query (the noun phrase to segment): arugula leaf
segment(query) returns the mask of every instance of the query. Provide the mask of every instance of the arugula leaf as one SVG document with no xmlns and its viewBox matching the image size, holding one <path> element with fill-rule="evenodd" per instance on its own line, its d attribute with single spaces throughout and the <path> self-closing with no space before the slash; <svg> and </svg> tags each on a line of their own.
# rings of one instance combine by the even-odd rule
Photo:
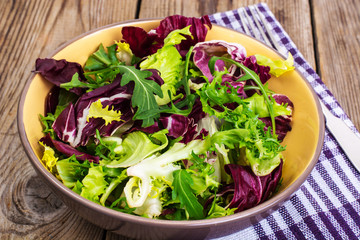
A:
<svg viewBox="0 0 360 240">
<path fill-rule="evenodd" d="M 117 211 L 127 213 L 132 215 L 136 208 L 130 208 L 128 204 L 127 205 L 126 197 L 120 197 L 111 204 L 109 208 L 113 209 Z M 118 207 L 121 206 L 120 208 Z"/>
<path fill-rule="evenodd" d="M 147 115 L 142 117 L 143 120 L 142 127 L 146 127 L 150 126 L 154 124 L 154 119 L 159 118 L 159 107 L 155 99 L 154 93 L 160 97 L 163 97 L 163 94 L 159 84 L 158 85 L 155 81 L 146 79 L 153 74 L 149 71 L 137 70 L 134 66 L 127 66 L 121 65 L 117 67 L 122 75 L 121 86 L 127 85 L 130 81 L 134 81 L 135 85 L 131 101 L 134 108 L 137 107 L 137 110 L 133 118 L 134 120 L 138 119 L 138 116 L 142 113 L 146 111 Z"/>
<path fill-rule="evenodd" d="M 118 74 L 122 74 L 121 83 L 121 87 L 127 84 L 132 80 L 135 84 L 131 101 L 133 108 L 137 108 L 132 120 L 142 120 L 142 127 L 147 127 L 153 125 L 155 120 L 159 117 L 160 112 L 159 107 L 156 101 L 155 95 L 161 98 L 163 97 L 163 93 L 159 84 L 152 80 L 147 79 L 152 75 L 152 72 L 138 69 L 134 66 L 126 66 L 124 62 L 119 61 L 116 56 L 117 43 L 107 48 L 108 52 L 107 53 L 101 43 L 98 50 L 89 57 L 85 65 L 84 69 L 90 72 L 85 73 L 89 82 L 93 81 L 88 77 L 93 75 L 95 80 L 92 80 L 96 83 L 81 83 L 78 79 L 74 79 L 71 84 L 76 86 L 92 88 L 96 86 L 107 84 L 112 82 Z"/>
<path fill-rule="evenodd" d="M 183 77 L 179 83 L 179 85 L 184 87 L 185 92 L 187 96 L 190 95 L 190 91 L 189 84 L 188 82 L 190 77 L 189 76 L 189 70 L 190 58 L 193 50 L 193 46 L 192 45 L 186 55 L 184 67 L 184 70 Z"/>
<path fill-rule="evenodd" d="M 179 198 L 181 205 L 181 207 L 184 207 L 188 214 L 191 219 L 200 219 L 204 218 L 204 211 L 203 207 L 199 202 L 193 192 L 195 191 L 191 188 L 192 183 L 193 185 L 193 180 L 190 173 L 183 169 L 180 169 L 173 172 L 173 178 L 174 176 L 173 184 L 174 190 L 173 188 L 172 196 L 173 200 Z"/>
<path fill-rule="evenodd" d="M 94 89 L 99 87 L 99 85 L 98 84 L 94 84 L 83 82 L 82 83 L 79 79 L 79 75 L 80 74 L 76 73 L 72 76 L 72 78 L 70 82 L 60 84 L 60 87 L 66 89 L 68 91 L 73 88 L 85 88 Z"/>
<path fill-rule="evenodd" d="M 100 157 L 105 160 L 110 160 L 110 161 L 114 159 L 116 154 L 115 150 L 117 146 L 117 144 L 115 141 L 111 142 L 108 142 L 101 138 L 100 133 L 98 129 L 96 129 L 96 139 L 98 139 L 99 143 L 96 147 L 95 149 L 96 155 Z"/>
</svg>

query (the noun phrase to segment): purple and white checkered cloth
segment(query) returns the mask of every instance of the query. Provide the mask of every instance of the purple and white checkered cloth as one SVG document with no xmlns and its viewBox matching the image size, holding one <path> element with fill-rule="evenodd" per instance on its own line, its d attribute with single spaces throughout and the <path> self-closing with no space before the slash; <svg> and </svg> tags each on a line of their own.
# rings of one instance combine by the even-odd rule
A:
<svg viewBox="0 0 360 240">
<path fill-rule="evenodd" d="M 360 175 L 349 161 L 331 134 L 326 129 L 323 149 L 317 164 L 308 178 L 298 191 L 275 212 L 271 215 L 252 226 L 228 236 L 224 239 L 346 239 L 360 239 Z M 308 81 L 325 104 L 331 107 L 331 111 L 346 122 L 353 131 L 359 134 L 350 120 L 316 73 L 301 54 L 293 42 L 269 9 L 266 4 L 261 3 L 257 6 L 274 35 L 278 43 L 286 48 L 294 57 L 295 65 Z M 261 19 L 257 13 L 252 14 L 248 7 L 208 16 L 212 22 L 244 33 L 244 29 L 240 17 L 245 9 L 253 18 Z"/>
</svg>

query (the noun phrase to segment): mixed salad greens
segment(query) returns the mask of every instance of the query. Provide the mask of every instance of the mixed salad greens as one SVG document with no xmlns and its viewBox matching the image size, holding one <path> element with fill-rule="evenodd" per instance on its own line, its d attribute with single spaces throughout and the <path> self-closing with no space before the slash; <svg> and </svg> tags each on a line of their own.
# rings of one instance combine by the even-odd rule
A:
<svg viewBox="0 0 360 240">
<path fill-rule="evenodd" d="M 208 17 L 192 18 L 176 15 L 165 18 L 158 27 L 148 32 L 138 27 L 123 27 L 122 32 L 123 39 L 106 48 L 101 44 L 96 52 L 91 55 L 83 67 L 78 63 L 52 59 L 36 59 L 36 72 L 55 85 L 47 96 L 45 115 L 40 117 L 46 135 L 38 142 L 45 148 L 42 160 L 47 169 L 68 187 L 85 198 L 109 208 L 119 211 L 151 218 L 179 220 L 213 218 L 229 215 L 252 207 L 268 199 L 277 189 L 281 181 L 281 174 L 284 161 L 282 153 L 285 149 L 280 143 L 290 129 L 293 105 L 289 98 L 269 90 L 266 83 L 272 75 L 279 75 L 293 69 L 293 59 L 273 61 L 265 56 L 247 56 L 244 47 L 237 43 L 230 43 L 218 40 L 204 41 L 208 30 L 212 26 Z"/>
</svg>

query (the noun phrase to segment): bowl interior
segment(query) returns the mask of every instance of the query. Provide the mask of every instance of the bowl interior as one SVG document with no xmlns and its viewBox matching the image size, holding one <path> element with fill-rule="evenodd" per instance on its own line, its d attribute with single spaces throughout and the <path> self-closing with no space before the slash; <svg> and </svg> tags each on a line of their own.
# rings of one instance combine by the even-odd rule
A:
<svg viewBox="0 0 360 240">
<path fill-rule="evenodd" d="M 283 179 L 279 194 L 289 187 L 296 181 L 301 182 L 297 187 L 303 182 L 316 162 L 322 144 L 323 124 L 322 115 L 319 114 L 319 103 L 309 85 L 299 73 L 298 71 L 291 71 L 277 78 L 273 77 L 269 82 L 269 87 L 276 92 L 287 95 L 294 102 L 294 111 L 292 129 L 288 134 L 282 144 L 287 146 L 284 154 L 285 158 L 285 162 L 283 170 Z M 42 151 L 38 143 L 39 139 L 43 136 L 41 124 L 39 120 L 39 114 L 44 114 L 45 98 L 52 85 L 44 80 L 39 74 L 35 74 L 27 86 L 27 91 L 24 91 L 22 106 L 20 106 L 20 115 L 19 124 L 23 125 L 24 135 L 27 142 L 37 159 L 31 161 L 40 161 L 42 155 Z M 100 43 L 106 46 L 113 44 L 115 40 L 119 40 L 122 38 L 121 31 L 122 26 L 140 26 L 146 30 L 149 30 L 158 25 L 158 20 L 147 20 L 115 25 L 95 31 L 89 34 L 83 35 L 69 43 L 61 47 L 51 56 L 56 59 L 64 59 L 84 64 L 90 54 L 97 50 Z M 283 58 L 277 53 L 258 41 L 243 34 L 215 25 L 207 36 L 207 40 L 224 40 L 230 42 L 236 42 L 242 44 L 246 49 L 248 55 L 259 54 L 267 56 L 273 59 Z"/>
</svg>

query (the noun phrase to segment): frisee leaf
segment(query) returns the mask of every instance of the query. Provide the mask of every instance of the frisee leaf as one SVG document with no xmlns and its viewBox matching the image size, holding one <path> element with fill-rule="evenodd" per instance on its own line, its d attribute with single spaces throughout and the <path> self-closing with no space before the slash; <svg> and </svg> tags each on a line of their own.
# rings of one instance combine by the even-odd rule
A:
<svg viewBox="0 0 360 240">
<path fill-rule="evenodd" d="M 45 135 L 49 133 L 52 138 L 54 139 L 57 137 L 55 137 L 56 135 L 53 129 L 52 130 L 52 125 L 56 118 L 52 113 L 48 113 L 45 117 L 43 115 L 39 114 L 39 116 L 40 120 L 43 125 L 43 131 L 42 131 Z"/>
<path fill-rule="evenodd" d="M 185 169 L 180 169 L 173 172 L 173 178 L 174 176 L 173 184 L 174 190 L 173 188 L 172 197 L 174 201 L 177 197 L 180 201 L 181 205 L 181 207 L 184 207 L 188 214 L 191 219 L 203 219 L 204 217 L 203 207 L 198 201 L 196 197 L 193 192 L 194 190 L 190 187 L 193 183 L 190 172 L 189 174 Z"/>
<path fill-rule="evenodd" d="M 46 168 L 52 173 L 54 173 L 55 166 L 58 159 L 59 158 L 55 157 L 55 151 L 50 147 L 46 145 L 42 142 L 39 142 L 40 145 L 44 147 L 44 152 L 43 154 L 42 161 Z"/>
<path fill-rule="evenodd" d="M 113 121 L 121 121 L 121 119 L 120 118 L 122 114 L 121 113 L 118 109 L 118 111 L 116 111 L 108 108 L 110 107 L 108 106 L 103 107 L 103 106 L 100 99 L 90 104 L 89 113 L 87 116 L 87 121 L 89 121 L 91 117 L 92 118 L 103 118 L 101 119 L 105 120 L 105 126 L 109 124 Z"/>
<path fill-rule="evenodd" d="M 272 123 L 272 129 L 274 138 L 276 136 L 275 117 L 273 106 L 270 101 L 269 97 L 266 90 L 259 77 L 256 73 L 242 64 L 238 62 L 235 61 L 235 60 L 224 57 L 217 57 L 215 56 L 210 59 L 209 63 L 209 68 L 211 72 L 215 72 L 214 71 L 215 64 L 217 60 L 221 60 L 229 62 L 235 65 L 239 68 L 245 73 L 238 81 L 242 81 L 250 79 L 254 80 L 260 89 L 261 92 L 263 96 L 269 111 Z"/>
</svg>

